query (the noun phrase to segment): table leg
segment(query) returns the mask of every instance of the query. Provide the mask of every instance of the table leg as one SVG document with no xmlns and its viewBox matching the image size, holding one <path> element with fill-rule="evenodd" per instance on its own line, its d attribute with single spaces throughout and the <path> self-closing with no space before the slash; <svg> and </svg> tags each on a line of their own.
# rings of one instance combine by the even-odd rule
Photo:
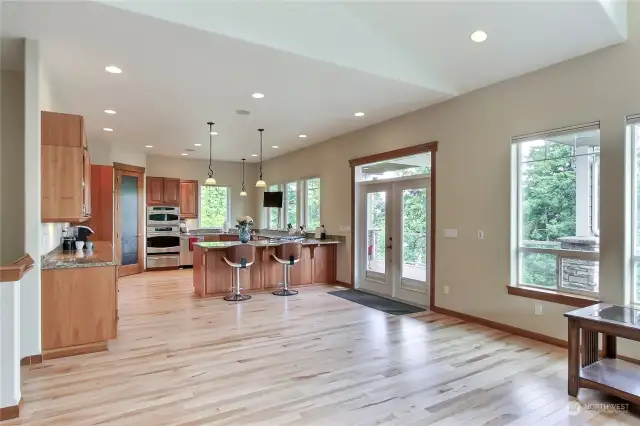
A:
<svg viewBox="0 0 640 426">
<path fill-rule="evenodd" d="M 579 389 L 580 350 L 579 347 L 580 341 L 578 321 L 569 317 L 568 322 L 568 392 L 570 396 L 577 397 Z"/>
<path fill-rule="evenodd" d="M 585 367 L 594 363 L 599 360 L 599 356 L 598 333 L 587 329 L 582 328 L 581 332 L 582 336 L 582 367 Z"/>
<path fill-rule="evenodd" d="M 613 335 L 603 334 L 603 356 L 606 358 L 617 358 L 617 338 Z"/>
</svg>

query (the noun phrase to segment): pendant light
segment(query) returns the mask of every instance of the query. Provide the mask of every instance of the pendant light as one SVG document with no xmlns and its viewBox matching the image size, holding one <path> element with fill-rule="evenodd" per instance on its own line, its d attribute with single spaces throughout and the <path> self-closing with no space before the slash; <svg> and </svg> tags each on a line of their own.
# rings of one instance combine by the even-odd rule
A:
<svg viewBox="0 0 640 426">
<path fill-rule="evenodd" d="M 209 163 L 208 176 L 205 181 L 205 185 L 216 185 L 217 183 L 214 177 L 213 178 L 212 159 L 212 130 L 214 123 L 212 122 L 208 122 L 209 128 L 209 137 L 210 141 L 209 142 L 210 154 Z"/>
<path fill-rule="evenodd" d="M 263 133 L 264 129 L 257 129 L 260 133 L 260 177 L 258 181 L 256 182 L 255 186 L 259 188 L 264 188 L 267 186 L 265 181 L 263 179 L 262 165 L 263 157 Z"/>
<path fill-rule="evenodd" d="M 242 189 L 240 193 L 240 196 L 247 196 L 247 194 L 245 190 L 245 181 L 244 177 L 245 173 L 245 163 L 246 159 L 244 157 L 242 160 Z"/>
</svg>

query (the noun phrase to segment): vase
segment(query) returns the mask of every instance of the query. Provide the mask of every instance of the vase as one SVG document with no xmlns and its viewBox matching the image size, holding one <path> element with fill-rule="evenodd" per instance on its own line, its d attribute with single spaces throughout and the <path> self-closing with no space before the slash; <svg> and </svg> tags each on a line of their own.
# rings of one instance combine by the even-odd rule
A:
<svg viewBox="0 0 640 426">
<path fill-rule="evenodd" d="M 250 241 L 251 237 L 248 227 L 244 226 L 240 226 L 238 232 L 240 241 L 243 243 L 247 243 Z"/>
</svg>

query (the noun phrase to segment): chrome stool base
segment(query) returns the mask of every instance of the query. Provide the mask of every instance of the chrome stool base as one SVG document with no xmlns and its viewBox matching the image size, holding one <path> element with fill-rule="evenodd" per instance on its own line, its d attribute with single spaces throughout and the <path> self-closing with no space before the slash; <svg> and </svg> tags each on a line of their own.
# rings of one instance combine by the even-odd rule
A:
<svg viewBox="0 0 640 426">
<path fill-rule="evenodd" d="M 233 294 L 231 295 L 225 296 L 223 299 L 227 301 L 243 301 L 251 299 L 251 296 L 247 295 L 239 294 Z"/>
<path fill-rule="evenodd" d="M 292 296 L 298 294 L 298 291 L 294 290 L 291 290 L 287 288 L 282 288 L 281 290 L 272 292 L 273 295 L 280 296 Z"/>
</svg>

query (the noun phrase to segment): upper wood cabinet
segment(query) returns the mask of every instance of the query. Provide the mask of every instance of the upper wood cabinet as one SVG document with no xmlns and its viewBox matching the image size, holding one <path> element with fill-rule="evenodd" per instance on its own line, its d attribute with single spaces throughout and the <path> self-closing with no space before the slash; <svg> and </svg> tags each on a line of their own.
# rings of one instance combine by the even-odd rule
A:
<svg viewBox="0 0 640 426">
<path fill-rule="evenodd" d="M 185 219 L 198 217 L 198 180 L 182 180 L 180 183 L 180 216 Z"/>
<path fill-rule="evenodd" d="M 147 205 L 158 205 L 163 203 L 164 199 L 164 179 L 161 177 L 147 177 L 147 183 L 146 188 L 147 194 Z"/>
<path fill-rule="evenodd" d="M 83 117 L 78 115 L 60 113 L 43 111 L 41 113 L 41 141 L 42 145 L 51 145 L 71 147 L 81 147 L 85 146 L 86 136 L 85 137 Z"/>
<path fill-rule="evenodd" d="M 90 216 L 90 157 L 87 149 L 83 118 L 75 115 L 41 111 L 41 168 L 42 174 L 41 178 L 42 194 L 41 218 L 42 222 L 81 222 L 87 220 Z"/>
<path fill-rule="evenodd" d="M 158 205 L 179 206 L 180 202 L 180 180 L 174 178 L 152 177 L 147 177 L 147 205 Z"/>
<path fill-rule="evenodd" d="M 180 202 L 180 179 L 164 178 L 164 200 L 166 204 L 171 205 L 175 205 L 179 206 Z"/>
</svg>

